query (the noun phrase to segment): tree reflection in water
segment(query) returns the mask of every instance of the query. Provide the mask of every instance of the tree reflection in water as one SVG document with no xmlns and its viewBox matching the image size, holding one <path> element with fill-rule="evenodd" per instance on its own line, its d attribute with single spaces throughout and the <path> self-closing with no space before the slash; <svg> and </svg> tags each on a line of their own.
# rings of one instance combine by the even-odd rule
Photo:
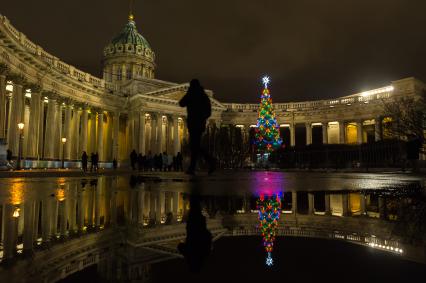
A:
<svg viewBox="0 0 426 283">
<path fill-rule="evenodd" d="M 269 195 L 261 194 L 260 195 L 257 201 L 257 207 L 259 215 L 259 224 L 258 228 L 260 229 L 263 241 L 264 248 L 267 254 L 266 263 L 267 266 L 272 266 L 273 264 L 272 253 L 277 230 L 278 222 L 281 212 L 281 193 Z"/>
</svg>

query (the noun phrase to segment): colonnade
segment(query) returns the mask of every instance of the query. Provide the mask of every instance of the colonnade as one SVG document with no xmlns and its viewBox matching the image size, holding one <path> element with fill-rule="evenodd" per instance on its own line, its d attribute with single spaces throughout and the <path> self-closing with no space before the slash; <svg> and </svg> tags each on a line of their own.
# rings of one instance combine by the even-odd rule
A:
<svg viewBox="0 0 426 283">
<path fill-rule="evenodd" d="M 68 167 L 72 167 L 70 161 L 79 161 L 84 150 L 90 157 L 90 153 L 99 153 L 99 162 L 123 161 L 128 159 L 130 153 L 133 149 L 144 155 L 149 153 L 156 154 L 164 152 L 175 155 L 181 151 L 182 144 L 187 135 L 184 119 L 178 115 L 164 114 L 153 111 L 134 111 L 124 114 L 117 111 L 107 111 L 103 109 L 62 97 L 57 93 L 43 91 L 39 85 L 27 84 L 23 77 L 10 75 L 0 75 L 0 138 L 5 139 L 14 157 L 18 156 L 18 152 L 21 147 L 22 158 L 27 161 L 27 167 L 58 167 L 60 163 L 54 163 L 49 161 L 59 161 L 63 158 Z M 19 122 L 24 124 L 23 131 L 18 128 Z"/>
<path fill-rule="evenodd" d="M 296 132 L 296 128 L 300 129 L 304 128 L 304 145 L 309 145 L 314 143 L 314 129 L 320 129 L 321 136 L 319 142 L 323 144 L 360 144 L 368 142 L 371 140 L 379 141 L 386 137 L 384 133 L 384 123 L 390 123 L 392 119 L 385 117 L 380 116 L 370 119 L 345 120 L 322 122 L 315 122 L 293 123 L 281 124 L 280 128 L 282 132 L 288 130 L 288 135 L 287 137 L 289 146 L 301 145 L 300 141 L 296 139 L 301 137 Z M 243 137 L 249 137 L 249 131 L 256 125 L 244 124 L 235 125 L 242 129 Z"/>
<path fill-rule="evenodd" d="M 156 112 L 149 112 L 142 110 L 130 113 L 129 124 L 129 149 L 134 150 L 143 155 L 152 154 L 157 154 L 165 152 L 168 154 L 176 155 L 180 151 L 184 140 L 188 139 L 188 134 L 184 119 L 178 115 L 164 114 Z"/>
</svg>

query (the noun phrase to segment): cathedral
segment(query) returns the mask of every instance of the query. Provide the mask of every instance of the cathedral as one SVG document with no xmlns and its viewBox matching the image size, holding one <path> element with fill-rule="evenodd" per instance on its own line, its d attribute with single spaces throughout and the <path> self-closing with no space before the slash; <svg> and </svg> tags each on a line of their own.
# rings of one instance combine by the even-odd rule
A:
<svg viewBox="0 0 426 283">
<path fill-rule="evenodd" d="M 0 140 L 15 158 L 20 151 L 25 168 L 59 168 L 63 157 L 67 169 L 80 167 L 81 152 L 98 153 L 102 168 L 111 167 L 114 159 L 121 166 L 128 163 L 130 151 L 135 150 L 143 155 L 166 152 L 173 155 L 182 150 L 182 146 L 188 139 L 186 124 L 186 109 L 179 107 L 178 101 L 187 91 L 189 84 L 178 84 L 157 79 L 155 75 L 156 66 L 155 53 L 148 42 L 138 31 L 134 17 L 130 15 L 121 32 L 105 45 L 103 52 L 103 78 L 96 77 L 60 60 L 29 39 L 12 25 L 6 16 L 0 15 Z M 424 83 L 414 78 L 402 78 L 380 88 L 343 96 L 333 99 L 298 102 L 274 103 L 276 117 L 288 146 L 319 142 L 323 144 L 359 144 L 384 139 L 383 124 L 393 120 L 383 112 L 383 101 L 390 101 L 396 97 L 418 95 L 426 88 Z M 250 129 L 256 126 L 259 104 L 222 103 L 215 98 L 212 90 L 206 90 L 212 104 L 212 113 L 207 126 L 213 128 L 235 126 L 241 129 L 244 137 L 248 140 Z"/>
</svg>

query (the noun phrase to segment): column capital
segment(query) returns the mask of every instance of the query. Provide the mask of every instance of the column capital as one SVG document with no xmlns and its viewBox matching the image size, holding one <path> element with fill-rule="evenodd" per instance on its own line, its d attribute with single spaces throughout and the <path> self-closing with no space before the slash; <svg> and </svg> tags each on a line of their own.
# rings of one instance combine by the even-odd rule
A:
<svg viewBox="0 0 426 283">
<path fill-rule="evenodd" d="M 24 76 L 21 74 L 12 73 L 8 73 L 7 77 L 5 78 L 8 80 L 10 80 L 14 83 L 12 84 L 23 86 L 25 83 L 26 85 L 26 80 Z"/>
<path fill-rule="evenodd" d="M 50 100 L 58 101 L 57 100 L 59 99 L 59 95 L 55 92 L 49 91 L 42 91 L 42 95 L 46 97 Z"/>
<path fill-rule="evenodd" d="M 42 91 L 42 86 L 40 84 L 33 83 L 29 83 L 24 85 L 24 87 L 27 89 L 31 89 L 31 92 L 34 93 L 41 93 Z"/>
<path fill-rule="evenodd" d="M 5 76 L 9 73 L 10 69 L 9 66 L 3 63 L 0 63 L 0 77 L 7 77 Z"/>
</svg>

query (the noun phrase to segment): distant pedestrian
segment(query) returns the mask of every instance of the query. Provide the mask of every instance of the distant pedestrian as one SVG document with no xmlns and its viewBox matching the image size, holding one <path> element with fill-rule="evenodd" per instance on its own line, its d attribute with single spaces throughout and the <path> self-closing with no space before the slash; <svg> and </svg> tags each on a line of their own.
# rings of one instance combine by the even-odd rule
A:
<svg viewBox="0 0 426 283">
<path fill-rule="evenodd" d="M 176 158 L 176 165 L 177 169 L 175 170 L 179 171 L 183 171 L 183 157 L 181 153 L 182 152 L 178 152 Z"/>
<path fill-rule="evenodd" d="M 163 171 L 167 171 L 168 165 L 168 156 L 166 152 L 163 152 L 162 159 L 162 161 Z"/>
<path fill-rule="evenodd" d="M 99 154 L 96 152 L 94 156 L 95 157 L 94 162 L 95 160 L 95 164 L 94 166 L 95 172 L 98 172 L 99 170 Z"/>
<path fill-rule="evenodd" d="M 6 157 L 8 162 L 11 163 L 12 159 L 12 151 L 9 149 L 7 149 L 7 156 Z"/>
<path fill-rule="evenodd" d="M 87 172 L 88 156 L 86 152 L 84 150 L 81 158 L 82 166 L 82 168 L 83 172 Z"/>
<path fill-rule="evenodd" d="M 137 154 L 135 150 L 132 150 L 131 155 L 130 153 L 130 158 L 131 166 L 132 170 L 136 170 Z"/>
<path fill-rule="evenodd" d="M 117 161 L 114 157 L 113 162 L 113 169 L 116 170 L 117 168 L 117 164 L 118 166 Z"/>
<path fill-rule="evenodd" d="M 201 148 L 201 137 L 206 128 L 206 121 L 211 115 L 211 102 L 200 83 L 197 79 L 191 80 L 189 88 L 185 96 L 179 101 L 179 106 L 187 108 L 187 123 L 190 141 L 191 159 L 190 165 L 186 173 L 191 175 L 195 174 L 196 164 L 199 154 L 202 154 L 209 165 L 209 174 L 213 172 L 216 168 L 216 162 L 214 158 L 209 155 L 207 151 Z"/>
</svg>

